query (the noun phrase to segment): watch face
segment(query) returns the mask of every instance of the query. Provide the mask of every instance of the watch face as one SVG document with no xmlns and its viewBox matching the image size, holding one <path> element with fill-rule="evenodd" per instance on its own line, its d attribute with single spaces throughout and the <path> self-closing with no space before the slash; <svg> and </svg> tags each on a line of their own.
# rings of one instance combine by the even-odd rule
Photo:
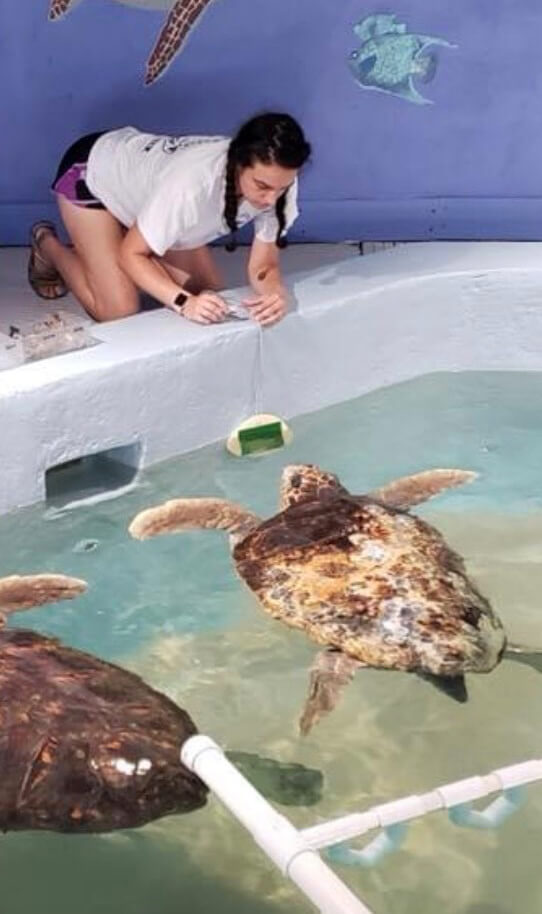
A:
<svg viewBox="0 0 542 914">
<path fill-rule="evenodd" d="M 185 292 L 180 292 L 176 297 L 174 303 L 177 305 L 182 307 L 186 302 L 188 298 L 187 294 L 183 293 Z"/>
</svg>

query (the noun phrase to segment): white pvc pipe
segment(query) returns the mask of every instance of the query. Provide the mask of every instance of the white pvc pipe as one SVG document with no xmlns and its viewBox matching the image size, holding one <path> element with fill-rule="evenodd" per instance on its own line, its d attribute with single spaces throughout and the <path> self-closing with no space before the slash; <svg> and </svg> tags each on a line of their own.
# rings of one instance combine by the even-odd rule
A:
<svg viewBox="0 0 542 914">
<path fill-rule="evenodd" d="M 532 760 L 494 771 L 484 777 L 473 777 L 442 786 L 426 794 L 409 796 L 389 803 L 377 806 L 363 813 L 356 813 L 304 829 L 300 833 L 307 845 L 315 849 L 334 845 L 360 836 L 376 828 L 381 828 L 418 818 L 436 810 L 449 808 L 476 800 L 493 793 L 519 786 L 538 780 L 542 780 L 542 760 Z"/>
<path fill-rule="evenodd" d="M 283 816 L 278 813 L 240 773 L 228 760 L 217 744 L 207 736 L 198 735 L 186 740 L 181 751 L 181 759 L 184 765 L 199 776 L 252 835 L 255 841 L 279 868 L 283 874 L 289 877 L 314 904 L 322 914 L 371 914 L 370 910 L 359 900 L 324 862 L 315 850 L 308 845 L 302 834 Z"/>
</svg>

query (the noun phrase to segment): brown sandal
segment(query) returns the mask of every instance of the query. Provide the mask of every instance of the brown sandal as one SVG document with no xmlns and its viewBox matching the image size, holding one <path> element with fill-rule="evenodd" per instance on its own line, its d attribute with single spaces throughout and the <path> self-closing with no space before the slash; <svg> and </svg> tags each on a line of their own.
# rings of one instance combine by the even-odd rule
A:
<svg viewBox="0 0 542 914">
<path fill-rule="evenodd" d="M 57 237 L 56 230 L 54 224 L 43 219 L 32 226 L 30 234 L 30 253 L 27 272 L 29 284 L 35 293 L 41 298 L 49 301 L 64 297 L 69 291 L 59 272 L 51 265 L 45 261 L 39 250 L 40 244 L 46 234 L 51 234 Z M 46 294 L 46 290 L 49 290 L 56 287 L 56 294 Z"/>
</svg>

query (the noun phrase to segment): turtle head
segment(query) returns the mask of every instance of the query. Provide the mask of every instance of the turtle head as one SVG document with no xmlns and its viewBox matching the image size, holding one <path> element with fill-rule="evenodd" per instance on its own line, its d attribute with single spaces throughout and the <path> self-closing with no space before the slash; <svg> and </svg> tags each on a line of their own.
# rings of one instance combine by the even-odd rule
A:
<svg viewBox="0 0 542 914">
<path fill-rule="evenodd" d="M 294 505 L 306 502 L 324 500 L 347 494 L 347 490 L 343 487 L 336 476 L 332 473 L 322 470 L 318 466 L 309 464 L 287 465 L 282 472 L 280 488 L 280 507 L 282 511 Z"/>
</svg>

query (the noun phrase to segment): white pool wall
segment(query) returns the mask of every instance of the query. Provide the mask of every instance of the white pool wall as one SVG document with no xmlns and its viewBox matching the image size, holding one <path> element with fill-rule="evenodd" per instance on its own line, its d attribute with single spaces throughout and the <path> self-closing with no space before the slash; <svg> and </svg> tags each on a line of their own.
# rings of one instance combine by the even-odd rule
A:
<svg viewBox="0 0 542 914">
<path fill-rule="evenodd" d="M 278 326 L 262 332 L 253 322 L 232 322 L 203 328 L 162 309 L 92 328 L 98 346 L 0 372 L 0 514 L 45 499 L 45 473 L 49 468 L 78 457 L 136 443 L 140 469 L 226 437 L 234 426 L 255 411 L 273 412 L 288 418 L 355 397 L 371 390 L 431 372 L 477 370 L 542 370 L 542 243 L 449 242 L 406 245 L 366 257 L 349 257 L 337 263 L 288 277 L 294 303 L 291 313 Z"/>
</svg>

